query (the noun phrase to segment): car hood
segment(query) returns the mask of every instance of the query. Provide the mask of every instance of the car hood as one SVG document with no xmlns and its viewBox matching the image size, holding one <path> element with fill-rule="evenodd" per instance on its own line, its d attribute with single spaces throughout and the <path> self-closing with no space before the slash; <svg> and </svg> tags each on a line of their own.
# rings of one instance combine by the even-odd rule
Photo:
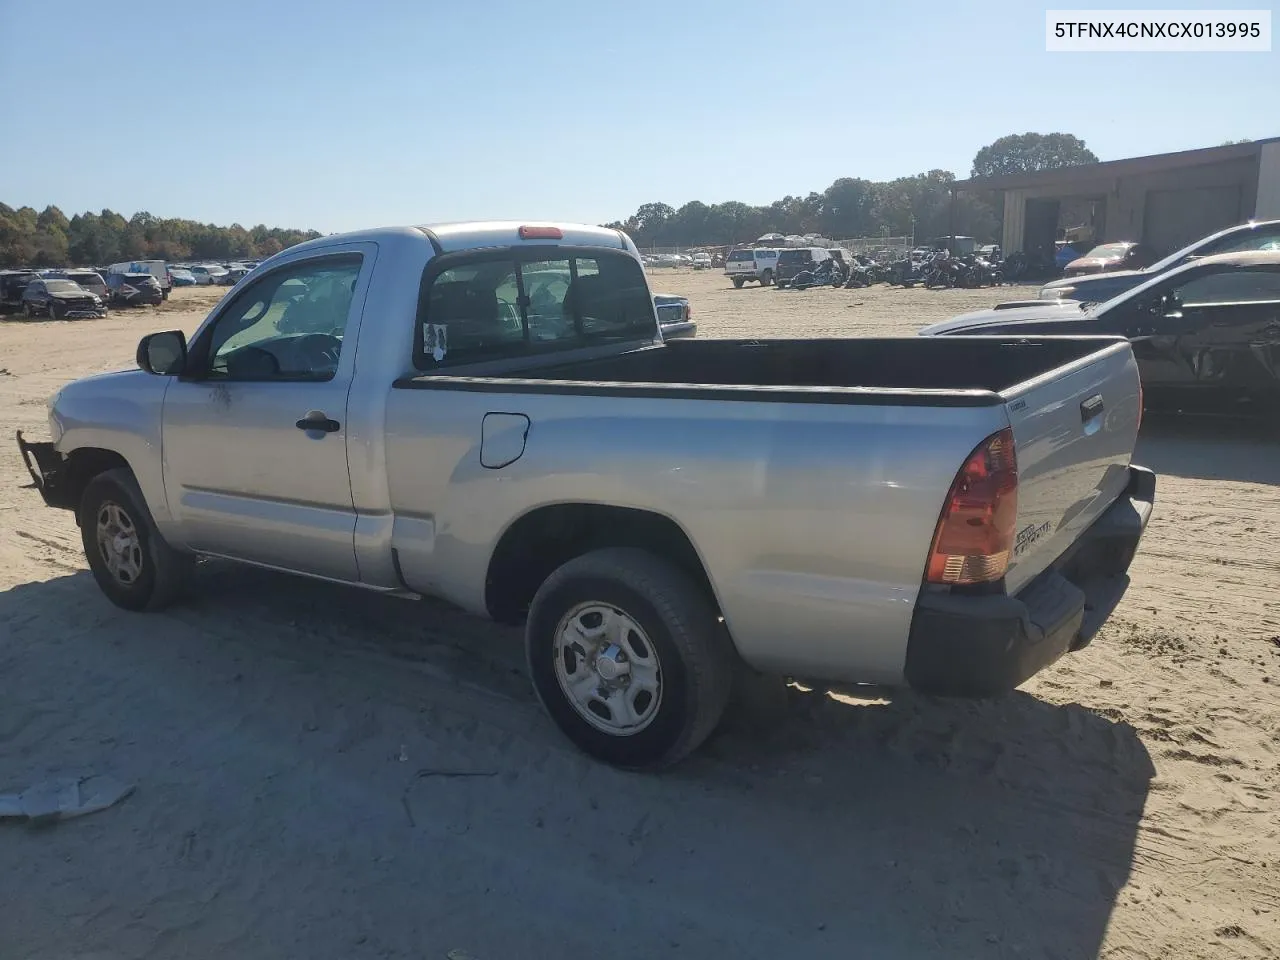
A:
<svg viewBox="0 0 1280 960">
<path fill-rule="evenodd" d="M 1131 278 L 1134 280 L 1133 286 L 1152 277 L 1143 270 L 1110 271 L 1106 277 L 1088 278 L 1062 278 L 1051 281 L 1042 286 L 1046 289 L 1055 289 L 1070 286 L 1076 286 L 1100 284 L 1108 284 Z"/>
<path fill-rule="evenodd" d="M 1082 304 L 1075 300 L 1047 300 L 1043 301 L 1021 301 L 998 308 L 963 314 L 922 328 L 918 334 L 922 336 L 933 336 L 964 332 L 980 332 L 983 327 L 1005 326 L 1024 322 L 1067 321 L 1078 321 L 1089 315 L 1089 311 L 1082 309 Z"/>
<path fill-rule="evenodd" d="M 1106 258 L 1099 258 L 1081 257 L 1071 261 L 1066 265 L 1065 270 L 1101 271 L 1120 262 L 1124 259 L 1120 257 Z"/>
<path fill-rule="evenodd" d="M 64 291 L 54 292 L 50 292 L 49 296 L 54 299 L 61 300 L 74 300 L 87 298 L 94 295 L 88 290 L 72 292 Z"/>
<path fill-rule="evenodd" d="M 1085 302 L 1102 302 L 1113 298 L 1151 280 L 1157 275 L 1143 271 L 1125 270 L 1090 274 L 1056 280 L 1044 285 L 1040 292 L 1042 298 L 1051 299 L 1062 297 Z"/>
</svg>

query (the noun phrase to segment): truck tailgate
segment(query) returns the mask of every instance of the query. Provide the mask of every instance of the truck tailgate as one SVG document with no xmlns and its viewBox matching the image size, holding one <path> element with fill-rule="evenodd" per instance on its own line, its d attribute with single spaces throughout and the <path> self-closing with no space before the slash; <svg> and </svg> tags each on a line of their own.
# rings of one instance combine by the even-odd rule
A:
<svg viewBox="0 0 1280 960">
<path fill-rule="evenodd" d="M 1018 473 L 1018 506 L 1015 540 L 1006 576 L 1007 592 L 1014 593 L 1053 563 L 1124 490 L 1128 481 L 1128 467 L 1140 424 L 1141 389 L 1137 365 L 1128 342 L 1100 344 L 1097 352 L 1002 392 L 1014 436 Z"/>
</svg>

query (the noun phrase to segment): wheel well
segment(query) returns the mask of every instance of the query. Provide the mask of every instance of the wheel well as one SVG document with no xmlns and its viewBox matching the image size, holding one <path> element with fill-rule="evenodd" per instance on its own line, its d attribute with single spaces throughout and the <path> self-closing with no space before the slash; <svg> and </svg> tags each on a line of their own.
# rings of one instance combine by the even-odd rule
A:
<svg viewBox="0 0 1280 960">
<path fill-rule="evenodd" d="M 488 566 L 485 600 L 488 611 L 495 620 L 506 623 L 522 623 L 535 592 L 554 570 L 576 556 L 604 547 L 632 547 L 647 550 L 675 565 L 688 575 L 718 609 L 712 586 L 697 552 L 685 532 L 671 518 L 645 510 L 604 505 L 575 503 L 551 505 L 534 510 L 515 521 L 501 538 Z"/>
<path fill-rule="evenodd" d="M 127 460 L 120 454 L 114 451 L 98 448 L 78 448 L 67 455 L 65 473 L 61 484 L 60 495 L 70 506 L 73 512 L 77 512 L 85 489 L 93 478 L 107 471 L 119 468 L 131 469 Z"/>
</svg>

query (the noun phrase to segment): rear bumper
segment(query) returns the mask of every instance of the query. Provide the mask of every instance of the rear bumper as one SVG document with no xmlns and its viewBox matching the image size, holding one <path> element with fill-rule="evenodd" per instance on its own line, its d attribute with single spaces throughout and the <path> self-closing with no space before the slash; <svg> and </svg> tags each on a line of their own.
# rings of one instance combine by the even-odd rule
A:
<svg viewBox="0 0 1280 960">
<path fill-rule="evenodd" d="M 1130 467 L 1129 483 L 1124 493 L 1054 565 L 1012 597 L 1005 595 L 961 595 L 923 590 L 913 615 L 905 666 L 906 683 L 922 692 L 944 696 L 987 697 L 1010 691 L 1064 654 L 1087 645 L 1117 605 L 1129 583 L 1127 572 L 1149 519 L 1155 496 L 1155 473 L 1142 467 Z"/>
<path fill-rule="evenodd" d="M 668 340 L 680 338 L 686 338 L 695 336 L 697 328 L 696 323 L 692 321 L 677 321 L 679 322 L 659 324 L 664 340 Z"/>
<path fill-rule="evenodd" d="M 47 505 L 53 508 L 75 510 L 77 505 L 71 501 L 70 492 L 66 483 L 66 461 L 50 442 L 27 442 L 19 429 L 16 436 L 21 457 L 33 481 L 31 485 L 37 489 Z"/>
</svg>

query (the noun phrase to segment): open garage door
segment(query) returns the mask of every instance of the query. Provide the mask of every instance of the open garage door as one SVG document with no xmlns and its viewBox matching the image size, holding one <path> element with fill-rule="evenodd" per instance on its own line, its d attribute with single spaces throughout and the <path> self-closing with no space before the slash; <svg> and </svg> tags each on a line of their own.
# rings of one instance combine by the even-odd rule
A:
<svg viewBox="0 0 1280 960">
<path fill-rule="evenodd" d="M 1170 253 L 1208 234 L 1240 222 L 1244 219 L 1241 209 L 1241 186 L 1232 186 L 1150 191 L 1146 195 L 1144 218 L 1143 240 L 1161 255 Z"/>
</svg>

